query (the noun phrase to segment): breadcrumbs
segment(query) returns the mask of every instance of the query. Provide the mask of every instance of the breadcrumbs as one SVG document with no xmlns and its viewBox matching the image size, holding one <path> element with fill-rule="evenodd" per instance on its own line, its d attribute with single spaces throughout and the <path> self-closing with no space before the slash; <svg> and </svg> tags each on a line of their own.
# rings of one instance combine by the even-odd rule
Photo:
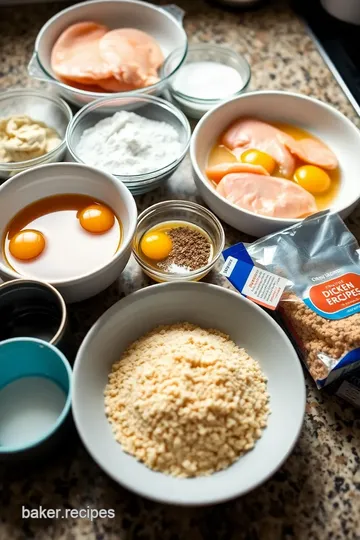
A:
<svg viewBox="0 0 360 540">
<path fill-rule="evenodd" d="M 358 313 L 344 319 L 334 320 L 325 319 L 306 306 L 302 299 L 293 294 L 285 294 L 280 304 L 286 322 L 291 325 L 291 329 L 294 331 L 301 342 L 301 348 L 304 354 L 304 358 L 310 373 L 314 379 L 324 379 L 336 365 L 340 358 L 346 353 L 360 347 L 360 314 Z"/>
<path fill-rule="evenodd" d="M 257 362 L 231 341 L 230 337 L 216 330 L 206 330 L 188 323 L 181 323 L 156 328 L 136 341 L 125 351 L 120 360 L 113 365 L 105 391 L 105 410 L 115 437 L 124 450 L 154 470 L 178 477 L 190 477 L 211 474 L 229 466 L 243 454 L 253 448 L 266 426 L 269 410 L 266 379 Z"/>
</svg>

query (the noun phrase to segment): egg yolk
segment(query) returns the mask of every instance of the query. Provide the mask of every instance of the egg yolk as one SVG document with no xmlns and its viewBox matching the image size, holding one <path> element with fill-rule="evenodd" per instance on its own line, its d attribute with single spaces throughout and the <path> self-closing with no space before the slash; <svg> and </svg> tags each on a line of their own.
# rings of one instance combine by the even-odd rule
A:
<svg viewBox="0 0 360 540">
<path fill-rule="evenodd" d="M 100 234 L 104 233 L 108 231 L 113 227 L 115 220 L 114 215 L 110 209 L 103 205 L 99 204 L 94 204 L 85 208 L 78 213 L 78 218 L 82 227 L 87 231 L 91 233 Z"/>
<path fill-rule="evenodd" d="M 295 171 L 294 176 L 294 180 L 302 187 L 309 192 L 313 194 L 318 194 L 326 192 L 329 189 L 331 181 L 329 175 L 322 169 L 316 166 L 310 165 L 305 165 L 300 167 Z"/>
<path fill-rule="evenodd" d="M 165 259 L 170 253 L 172 248 L 172 242 L 170 237 L 166 233 L 162 232 L 148 232 L 142 237 L 140 245 L 142 251 L 147 258 L 158 261 Z"/>
<path fill-rule="evenodd" d="M 259 165 L 266 169 L 269 174 L 272 174 L 276 166 L 276 161 L 268 154 L 259 150 L 253 149 L 249 149 L 241 154 L 241 162 L 254 165 Z"/>
<path fill-rule="evenodd" d="M 24 229 L 14 235 L 11 239 L 9 243 L 9 250 L 12 256 L 17 259 L 26 261 L 31 260 L 39 256 L 43 251 L 45 247 L 45 239 L 42 233 L 36 230 L 30 229 Z"/>
</svg>

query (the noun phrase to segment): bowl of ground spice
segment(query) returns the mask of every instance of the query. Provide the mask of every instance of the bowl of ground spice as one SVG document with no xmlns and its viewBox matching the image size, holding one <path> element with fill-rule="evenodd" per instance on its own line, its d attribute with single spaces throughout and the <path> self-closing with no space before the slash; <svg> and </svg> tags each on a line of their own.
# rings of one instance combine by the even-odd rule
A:
<svg viewBox="0 0 360 540">
<path fill-rule="evenodd" d="M 221 254 L 225 241 L 223 228 L 219 220 L 208 210 L 200 205 L 189 201 L 175 200 L 158 203 L 148 208 L 139 216 L 138 223 L 133 243 L 133 253 L 136 260 L 147 275 L 157 282 L 182 281 L 197 281 L 205 277 L 214 266 Z"/>
</svg>

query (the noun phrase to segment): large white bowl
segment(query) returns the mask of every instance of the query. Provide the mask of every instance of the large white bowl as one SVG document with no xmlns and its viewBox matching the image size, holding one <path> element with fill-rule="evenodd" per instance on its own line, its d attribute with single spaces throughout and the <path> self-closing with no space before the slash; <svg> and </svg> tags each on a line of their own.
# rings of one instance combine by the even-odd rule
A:
<svg viewBox="0 0 360 540">
<path fill-rule="evenodd" d="M 89 273 L 63 281 L 52 281 L 51 284 L 62 294 L 66 301 L 71 302 L 83 300 L 92 296 L 103 290 L 116 280 L 128 262 L 131 252 L 131 244 L 135 231 L 137 219 L 137 210 L 135 202 L 128 189 L 111 175 L 85 165 L 66 163 L 59 163 L 37 167 L 18 174 L 0 186 L 0 238 L 3 238 L 7 224 L 21 209 L 38 200 L 50 196 L 62 194 L 77 194 L 88 195 L 106 203 L 112 208 L 122 223 L 123 233 L 122 245 L 111 260 L 98 269 Z M 22 277 L 8 266 L 4 258 L 3 249 L 0 253 L 0 277 L 6 281 Z"/>
<path fill-rule="evenodd" d="M 202 197 L 215 214 L 234 228 L 251 235 L 259 237 L 285 228 L 301 220 L 266 217 L 242 209 L 219 195 L 204 173 L 209 153 L 220 135 L 233 121 L 242 116 L 254 117 L 271 122 L 285 122 L 306 130 L 318 137 L 333 150 L 338 159 L 341 173 L 341 184 L 339 192 L 331 208 L 332 212 L 338 212 L 344 220 L 356 207 L 360 198 L 360 162 L 357 158 L 360 150 L 360 132 L 353 123 L 333 107 L 316 99 L 295 93 L 275 91 L 264 91 L 245 94 L 223 104 L 207 113 L 196 127 L 191 141 L 190 152 L 195 182 Z"/>
<path fill-rule="evenodd" d="M 152 286 L 141 290 L 116 303 L 97 321 L 84 340 L 77 355 L 74 367 L 73 390 L 73 414 L 78 431 L 89 452 L 101 468 L 117 482 L 141 495 L 161 502 L 184 505 L 200 505 L 216 503 L 244 494 L 269 478 L 281 465 L 290 453 L 299 435 L 302 426 L 305 404 L 305 389 L 302 368 L 293 348 L 285 334 L 269 315 L 239 294 L 218 286 L 202 283 L 181 283 L 177 282 Z M 188 479 L 179 479 L 151 470 L 130 455 L 124 452 L 114 438 L 104 411 L 104 390 L 111 367 L 129 344 L 157 325 L 174 323 L 188 321 L 204 327 L 216 328 L 229 334 L 238 345 L 244 347 L 260 364 L 267 377 L 271 411 L 267 427 L 254 449 L 242 457 L 229 468 L 211 476 Z"/>
<path fill-rule="evenodd" d="M 158 7 L 146 2 L 135 0 L 90 0 L 67 8 L 54 15 L 41 29 L 36 39 L 34 53 L 27 68 L 32 77 L 52 84 L 55 92 L 77 106 L 81 107 L 97 99 L 111 95 L 120 95 L 125 93 L 95 92 L 77 89 L 58 80 L 52 70 L 51 65 L 51 51 L 58 37 L 66 28 L 75 23 L 85 21 L 94 21 L 105 25 L 110 29 L 130 27 L 145 31 L 156 39 L 160 46 L 165 58 L 175 50 L 179 48 L 184 52 L 170 75 L 162 78 L 157 84 L 136 91 L 145 94 L 160 94 L 165 88 L 169 79 L 184 62 L 187 51 L 187 37 L 182 25 L 183 10 L 174 5 Z M 127 95 L 134 95 L 135 91 L 131 91 Z"/>
</svg>

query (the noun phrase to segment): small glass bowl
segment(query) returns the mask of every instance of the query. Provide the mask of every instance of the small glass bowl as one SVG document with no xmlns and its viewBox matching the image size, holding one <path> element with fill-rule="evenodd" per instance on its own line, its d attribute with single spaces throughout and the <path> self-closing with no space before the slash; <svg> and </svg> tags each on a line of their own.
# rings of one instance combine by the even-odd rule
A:
<svg viewBox="0 0 360 540">
<path fill-rule="evenodd" d="M 194 202 L 179 200 L 172 200 L 158 203 L 148 208 L 140 214 L 133 242 L 133 255 L 145 274 L 157 282 L 190 281 L 198 281 L 207 275 L 214 266 L 219 258 L 223 250 L 225 242 L 225 237 L 223 228 L 220 222 L 214 214 L 202 206 Z M 168 221 L 180 221 L 187 222 L 191 225 L 196 225 L 205 231 L 209 236 L 213 245 L 213 254 L 212 258 L 207 265 L 197 270 L 182 274 L 165 272 L 155 268 L 148 264 L 141 256 L 140 243 L 143 236 L 149 229 Z"/>
<path fill-rule="evenodd" d="M 20 162 L 0 163 L 0 181 L 5 180 L 17 173 L 32 167 L 45 164 L 62 161 L 66 152 L 66 145 L 65 136 L 68 125 L 73 115 L 69 106 L 61 99 L 43 91 L 27 89 L 16 89 L 0 93 L 0 111 L 1 118 L 7 118 L 14 115 L 25 115 L 29 116 L 33 119 L 43 122 L 50 127 L 56 130 L 62 141 L 58 146 L 43 156 Z"/>
<path fill-rule="evenodd" d="M 182 162 L 188 150 L 191 134 L 191 129 L 188 121 L 184 114 L 175 106 L 160 98 L 148 95 L 142 95 L 132 96 L 126 93 L 119 97 L 101 98 L 83 107 L 74 117 L 68 127 L 66 138 L 68 148 L 73 160 L 78 163 L 93 164 L 84 162 L 77 154 L 76 149 L 82 134 L 85 130 L 93 126 L 101 120 L 123 110 L 130 111 L 150 119 L 165 122 L 173 126 L 179 134 L 182 145 L 182 149 L 179 155 L 165 166 L 150 172 L 136 175 L 121 175 L 109 170 L 104 171 L 110 173 L 126 185 L 133 195 L 145 193 L 160 186 L 164 181 L 172 175 Z"/>
<path fill-rule="evenodd" d="M 179 71 L 186 65 L 195 62 L 205 62 L 210 61 L 226 65 L 232 67 L 241 75 L 243 83 L 236 93 L 228 95 L 226 98 L 210 99 L 202 99 L 188 95 L 174 89 L 173 84 L 176 79 L 177 74 L 175 74 L 169 79 L 168 90 L 172 99 L 183 111 L 188 116 L 197 119 L 201 118 L 204 114 L 212 108 L 229 99 L 236 97 L 245 91 L 249 84 L 251 76 L 251 71 L 250 66 L 245 57 L 226 47 L 215 45 L 203 44 L 205 45 L 193 45 L 189 47 L 185 61 Z M 161 69 L 161 77 L 164 78 L 169 76 L 174 70 L 174 65 L 178 64 L 182 51 L 178 49 L 173 52 L 165 61 Z"/>
</svg>

